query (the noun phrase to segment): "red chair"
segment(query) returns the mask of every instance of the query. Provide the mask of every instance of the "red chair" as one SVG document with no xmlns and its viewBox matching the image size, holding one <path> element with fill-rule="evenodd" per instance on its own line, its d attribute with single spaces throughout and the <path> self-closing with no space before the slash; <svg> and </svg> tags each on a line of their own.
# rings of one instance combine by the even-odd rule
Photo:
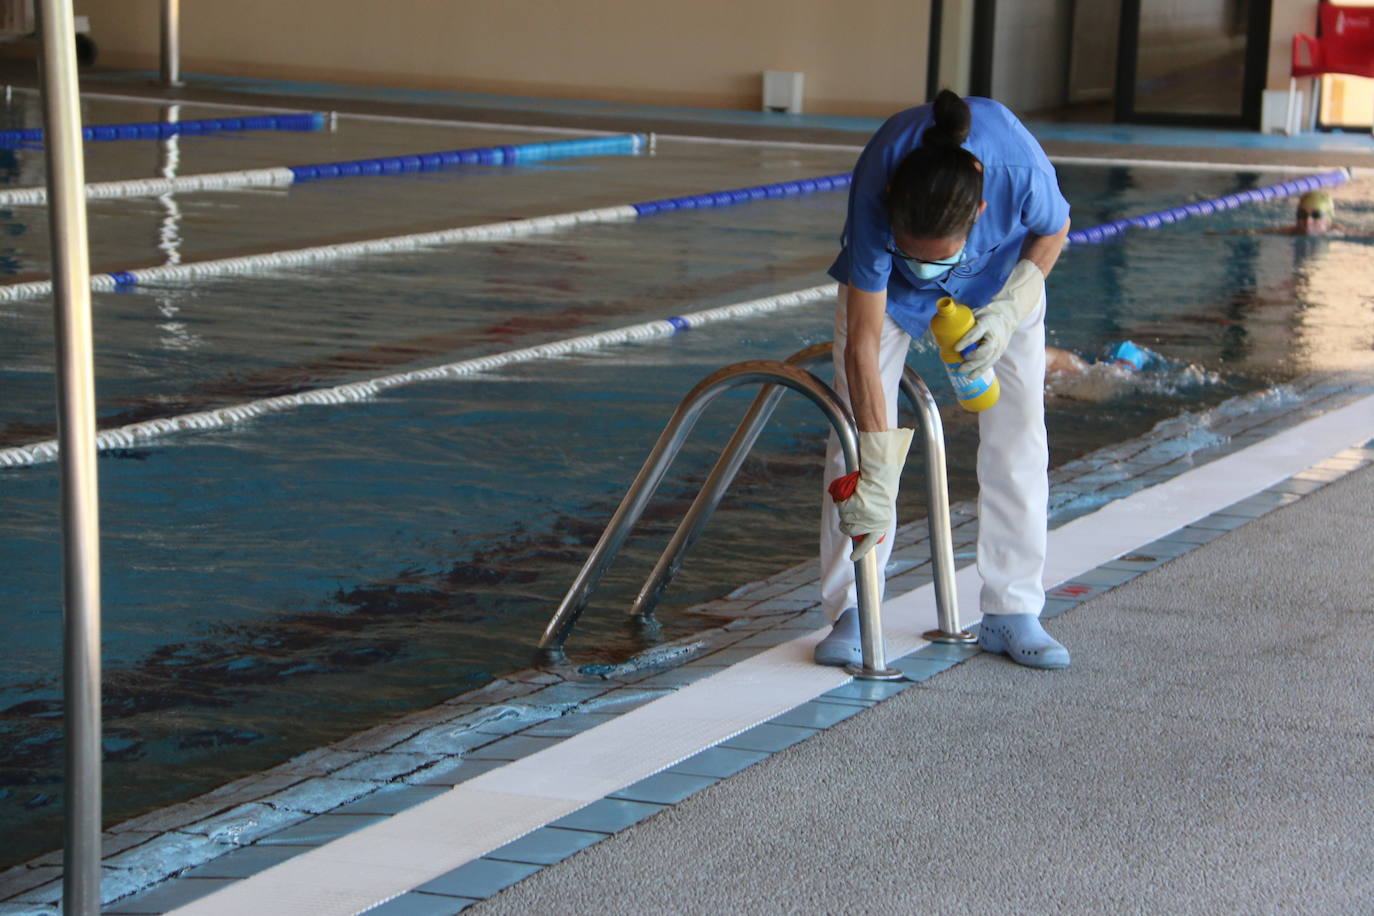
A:
<svg viewBox="0 0 1374 916">
<path fill-rule="evenodd" d="M 1313 77 L 1311 125 L 1315 126 L 1317 109 L 1317 89 L 1320 77 L 1327 74 L 1340 74 L 1374 78 L 1374 7 L 1346 7 L 1330 2 L 1320 2 L 1318 6 L 1319 38 L 1301 34 L 1293 35 L 1290 89 L 1285 118 L 1285 132 L 1290 135 L 1295 132 L 1293 99 L 1296 95 L 1297 78 Z"/>
</svg>

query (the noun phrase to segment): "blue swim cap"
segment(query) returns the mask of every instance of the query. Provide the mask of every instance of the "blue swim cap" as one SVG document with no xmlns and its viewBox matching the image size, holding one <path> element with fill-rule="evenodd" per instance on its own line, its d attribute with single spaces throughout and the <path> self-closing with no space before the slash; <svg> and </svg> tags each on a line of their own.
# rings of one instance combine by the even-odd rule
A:
<svg viewBox="0 0 1374 916">
<path fill-rule="evenodd" d="M 1109 347 L 1106 356 L 1107 360 L 1139 372 L 1143 369 L 1149 358 L 1149 353 L 1130 341 L 1122 341 Z"/>
</svg>

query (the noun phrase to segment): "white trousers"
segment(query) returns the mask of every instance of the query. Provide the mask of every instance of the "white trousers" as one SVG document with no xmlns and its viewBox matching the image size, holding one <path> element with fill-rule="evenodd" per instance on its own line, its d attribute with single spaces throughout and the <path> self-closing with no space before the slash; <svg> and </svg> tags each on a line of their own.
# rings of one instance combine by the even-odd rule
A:
<svg viewBox="0 0 1374 916">
<path fill-rule="evenodd" d="M 1041 304 L 1013 335 L 1008 347 L 994 367 L 1002 390 L 997 404 L 979 413 L 977 567 L 983 582 L 979 603 L 983 614 L 1040 614 L 1044 603 L 1043 576 L 1047 538 L 1048 482 L 1048 449 L 1044 420 L 1045 334 L 1044 327 L 1045 301 L 1042 293 Z M 823 483 L 820 552 L 822 604 L 833 620 L 844 608 L 857 606 L 850 538 L 839 530 L 838 512 L 824 486 L 846 472 L 836 436 L 830 435 Z M 879 367 L 886 402 L 888 428 L 896 427 L 900 380 L 911 338 L 888 316 L 881 333 Z M 835 316 L 834 347 L 834 390 L 848 406 L 849 394 L 843 356 L 847 334 L 846 286 L 841 285 Z M 895 533 L 892 529 L 876 549 L 881 570 L 886 568 Z M 933 391 L 949 391 L 946 379 L 926 379 Z M 912 450 L 921 448 L 922 437 L 918 432 Z M 948 461 L 962 461 L 963 455 L 949 454 Z M 910 475 L 905 485 L 916 485 Z"/>
</svg>

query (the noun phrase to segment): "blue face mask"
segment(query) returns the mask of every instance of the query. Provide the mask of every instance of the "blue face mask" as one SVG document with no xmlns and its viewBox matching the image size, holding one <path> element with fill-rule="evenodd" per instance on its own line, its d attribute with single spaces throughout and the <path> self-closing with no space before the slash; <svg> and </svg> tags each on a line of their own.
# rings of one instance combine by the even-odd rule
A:
<svg viewBox="0 0 1374 916">
<path fill-rule="evenodd" d="M 943 275 L 962 261 L 966 246 L 966 242 L 953 254 L 946 258 L 935 261 L 909 261 L 913 273 L 922 280 L 933 280 Z"/>
</svg>

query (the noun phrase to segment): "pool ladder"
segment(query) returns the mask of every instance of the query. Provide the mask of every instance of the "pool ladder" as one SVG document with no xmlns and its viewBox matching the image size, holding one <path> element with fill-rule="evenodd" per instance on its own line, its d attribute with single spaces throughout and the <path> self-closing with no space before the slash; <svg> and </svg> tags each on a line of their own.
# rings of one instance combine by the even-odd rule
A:
<svg viewBox="0 0 1374 916">
<path fill-rule="evenodd" d="M 828 419 L 839 440 L 847 473 L 859 468 L 856 426 L 848 409 L 831 388 L 807 369 L 831 357 L 831 341 L 804 348 L 784 361 L 748 360 L 724 367 L 703 379 L 681 401 L 593 550 L 546 627 L 538 647 L 544 663 L 560 663 L 566 660 L 563 646 L 604 573 L 615 558 L 705 408 L 723 392 L 753 384 L 763 385 L 632 605 L 630 615 L 651 623 L 654 608 L 727 490 L 787 388 L 798 392 L 813 402 Z M 930 642 L 969 644 L 976 637 L 959 627 L 943 430 L 935 400 L 919 375 L 907 366 L 899 388 L 917 414 L 924 437 L 929 505 L 928 516 L 938 628 L 922 634 Z M 901 673 L 887 666 L 881 628 L 882 579 L 875 550 L 855 564 L 862 662 L 847 667 L 854 678 L 879 680 L 901 678 Z"/>
</svg>

